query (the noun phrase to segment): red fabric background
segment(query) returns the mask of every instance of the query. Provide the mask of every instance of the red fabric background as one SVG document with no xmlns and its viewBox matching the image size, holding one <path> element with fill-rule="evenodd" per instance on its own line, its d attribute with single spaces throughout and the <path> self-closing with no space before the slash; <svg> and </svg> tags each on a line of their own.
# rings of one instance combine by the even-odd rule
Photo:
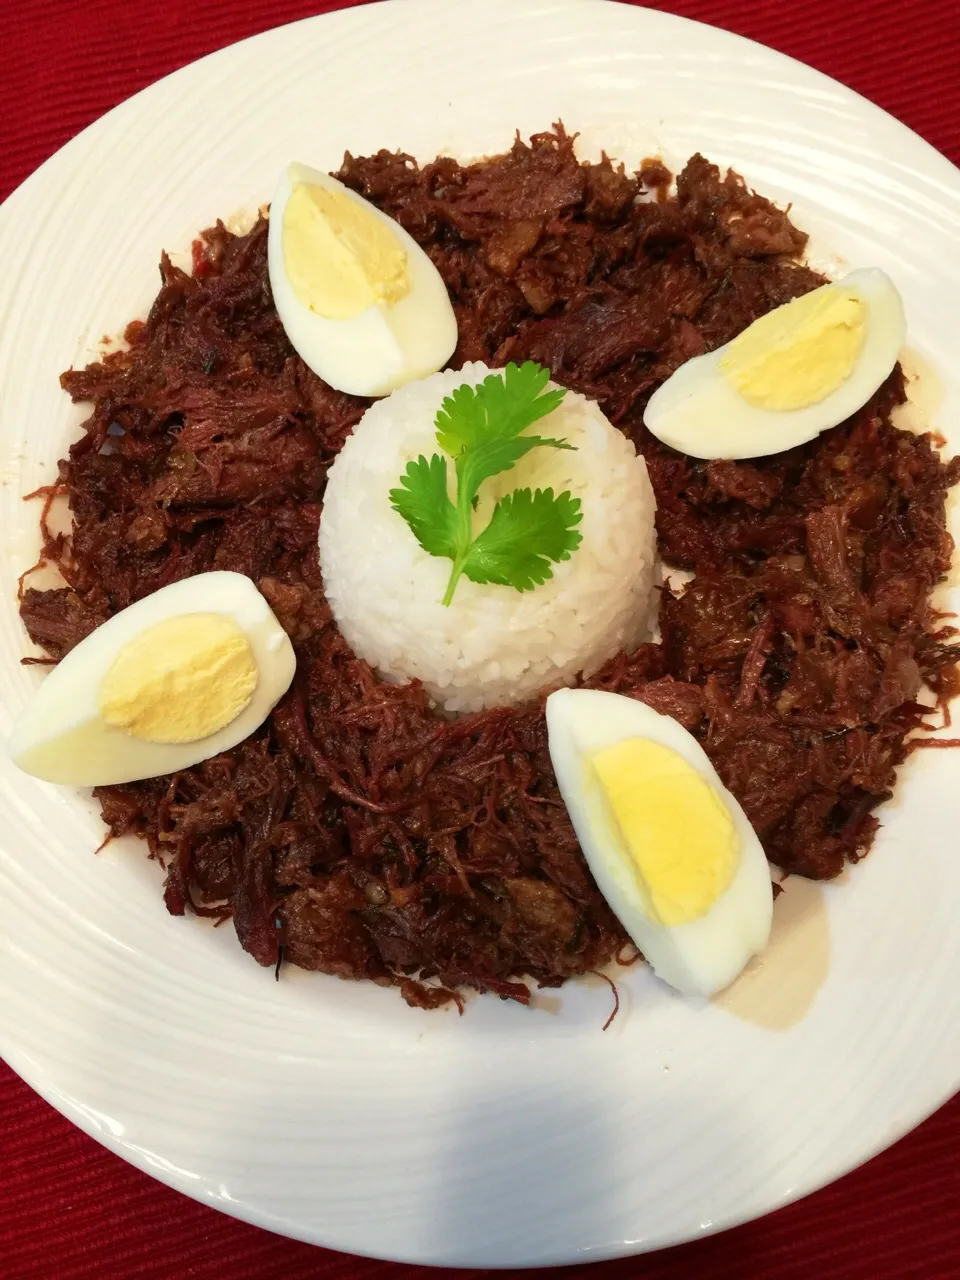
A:
<svg viewBox="0 0 960 1280">
<path fill-rule="evenodd" d="M 130 1168 L 68 1124 L 0 1063 L 0 1275 L 7 1280 L 353 1280 L 412 1280 L 420 1268 L 363 1261 L 286 1241 L 197 1205 Z M 935 1280 L 960 1274 L 960 1101 L 956 1099 L 911 1136 L 840 1183 L 759 1222 L 651 1257 L 575 1268 L 559 1273 L 573 1280 L 620 1280 L 627 1276 L 653 1280 L 755 1280 L 824 1277 L 830 1280 Z M 319 0 L 139 0 L 0 0 L 0 197 L 4 197 L 46 157 L 107 109 L 178 66 L 263 28 L 340 6 Z M 906 122 L 952 159 L 960 162 L 960 2 L 956 0 L 724 0 L 672 0 L 656 6 L 739 32 L 780 49 L 847 83 Z M 436 1273 L 465 1278 L 473 1272 Z"/>
</svg>

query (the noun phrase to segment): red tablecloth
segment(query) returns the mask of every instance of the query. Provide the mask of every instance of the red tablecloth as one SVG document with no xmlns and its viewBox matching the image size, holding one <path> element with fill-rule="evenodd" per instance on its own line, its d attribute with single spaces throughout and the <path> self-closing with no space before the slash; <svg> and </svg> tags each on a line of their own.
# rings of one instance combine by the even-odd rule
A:
<svg viewBox="0 0 960 1280">
<path fill-rule="evenodd" d="M 64 1121 L 0 1063 L 0 1275 L 7 1280 L 187 1280 L 314 1280 L 396 1280 L 419 1273 L 419 1268 L 367 1262 L 283 1240 L 220 1215 L 182 1197 L 122 1163 Z M 853 1175 L 797 1205 L 730 1233 L 646 1258 L 572 1269 L 559 1274 L 603 1280 L 632 1276 L 655 1280 L 760 1280 L 765 1277 L 884 1280 L 960 1278 L 960 1098 L 909 1137 Z M 139 0 L 0 0 L 0 197 L 4 197 L 53 151 L 114 104 L 185 62 L 273 25 L 339 6 L 333 0 Z M 657 6 L 727 28 L 774 46 L 842 80 L 905 121 L 956 162 L 960 162 L 960 0 L 675 0 Z"/>
</svg>

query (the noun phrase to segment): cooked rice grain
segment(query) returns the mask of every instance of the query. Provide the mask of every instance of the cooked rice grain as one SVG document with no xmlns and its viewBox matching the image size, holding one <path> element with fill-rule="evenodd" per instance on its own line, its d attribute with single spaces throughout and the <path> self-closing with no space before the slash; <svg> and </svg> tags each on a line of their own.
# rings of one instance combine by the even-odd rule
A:
<svg viewBox="0 0 960 1280">
<path fill-rule="evenodd" d="M 554 565 L 551 580 L 523 594 L 509 586 L 480 585 L 461 577 L 450 607 L 441 604 L 452 563 L 423 551 L 404 519 L 391 508 L 388 496 L 412 458 L 437 452 L 434 420 L 442 399 L 461 384 L 481 382 L 491 370 L 477 362 L 407 386 L 369 408 L 330 469 L 320 530 L 320 556 L 327 596 L 340 629 L 353 650 L 391 681 L 421 680 L 436 703 L 451 714 L 525 702 L 547 687 L 570 683 L 579 674 L 590 675 L 619 650 L 631 651 L 649 636 L 658 606 L 653 589 L 656 557 L 655 502 L 645 464 L 630 441 L 609 423 L 596 404 L 569 390 L 560 408 L 536 425 L 538 435 L 566 438 L 576 451 L 535 448 L 511 470 L 484 482 L 475 519 L 478 530 L 485 525 L 498 497 L 522 487 L 568 491 L 582 502 L 581 544 L 568 560 Z"/>
</svg>

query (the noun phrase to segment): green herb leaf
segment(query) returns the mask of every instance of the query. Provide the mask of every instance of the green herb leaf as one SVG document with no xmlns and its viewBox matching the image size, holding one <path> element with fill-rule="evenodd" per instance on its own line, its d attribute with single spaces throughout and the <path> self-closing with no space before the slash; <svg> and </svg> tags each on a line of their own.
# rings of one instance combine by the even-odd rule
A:
<svg viewBox="0 0 960 1280">
<path fill-rule="evenodd" d="M 523 457 L 535 447 L 551 447 L 568 450 L 574 449 L 566 441 L 532 436 L 521 436 L 510 439 L 493 439 L 464 450 L 458 455 L 455 462 L 459 486 L 465 489 L 470 503 L 475 498 L 481 485 L 485 480 L 510 469 Z"/>
<path fill-rule="evenodd" d="M 544 583 L 552 577 L 552 563 L 568 560 L 583 538 L 576 528 L 582 518 L 580 501 L 566 492 L 556 496 L 551 488 L 533 491 L 526 488 L 510 492 L 496 504 L 490 522 L 472 543 L 462 570 L 473 582 L 509 585 L 522 592 Z"/>
<path fill-rule="evenodd" d="M 550 371 L 528 360 L 521 366 L 511 363 L 506 366 L 502 377 L 496 373 L 489 375 L 477 386 L 463 385 L 443 401 L 436 420 L 438 442 L 444 451 L 455 458 L 463 450 L 497 439 L 513 438 L 558 407 L 566 393 L 561 389 L 544 392 Z"/>
<path fill-rule="evenodd" d="M 536 447 L 574 448 L 562 439 L 520 434 L 558 407 L 566 392 L 546 389 L 550 372 L 530 361 L 522 365 L 508 364 L 502 374 L 492 373 L 477 386 L 463 385 L 445 398 L 436 416 L 437 442 L 454 460 L 457 483 L 456 504 L 448 497 L 446 460 L 438 454 L 409 463 L 397 489 L 390 490 L 390 503 L 407 522 L 421 546 L 432 555 L 449 558 L 453 563 L 443 603 L 449 606 L 462 573 L 479 583 L 491 582 L 528 590 L 552 577 L 551 562 L 567 559 L 582 539 L 574 530 L 580 519 L 580 503 L 566 492 L 555 498 L 552 489 L 515 491 L 498 501 L 487 527 L 474 537 L 473 518 L 481 485 L 488 479 L 509 469 Z"/>
<path fill-rule="evenodd" d="M 457 536 L 458 520 L 457 509 L 447 495 L 447 462 L 440 454 L 434 454 L 428 459 L 422 455 L 415 461 L 410 462 L 400 480 L 401 487 L 390 491 L 389 496 L 392 507 L 406 520 L 422 548 L 434 556 L 454 558 L 457 553 Z"/>
</svg>

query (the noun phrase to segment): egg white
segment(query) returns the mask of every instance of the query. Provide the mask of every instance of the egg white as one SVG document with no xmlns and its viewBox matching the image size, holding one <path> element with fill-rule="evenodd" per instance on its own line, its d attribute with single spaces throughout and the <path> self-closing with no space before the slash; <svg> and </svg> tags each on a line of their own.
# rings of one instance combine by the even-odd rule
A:
<svg viewBox="0 0 960 1280">
<path fill-rule="evenodd" d="M 267 603 L 248 577 L 233 572 L 215 571 L 190 577 L 161 589 L 110 618 L 75 647 L 53 668 L 15 725 L 8 746 L 9 756 L 18 767 L 44 780 L 72 786 L 112 785 L 176 772 L 233 747 L 250 735 L 264 720 L 292 682 L 296 659 L 289 639 Z M 214 734 L 192 742 L 165 744 L 147 742 L 104 722 L 98 706 L 99 687 L 119 652 L 146 629 L 169 618 L 196 613 L 218 613 L 235 621 L 251 646 L 259 679 L 250 703 L 234 720 Z"/>
<path fill-rule="evenodd" d="M 444 366 L 456 347 L 458 331 L 452 304 L 438 270 L 414 239 L 393 219 L 331 176 L 300 164 L 291 164 L 283 173 L 271 206 L 268 236 L 268 267 L 272 292 L 278 314 L 292 346 L 312 371 L 335 389 L 360 396 L 384 396 L 405 383 L 428 376 Z M 315 313 L 298 298 L 285 271 L 283 252 L 283 222 L 285 207 L 296 184 L 316 185 L 349 198 L 386 223 L 406 253 L 410 288 L 395 304 L 377 303 L 349 320 L 328 319 Z"/>
<path fill-rule="evenodd" d="M 834 284 L 855 293 L 865 306 L 865 340 L 852 372 L 837 388 L 815 404 L 791 411 L 768 410 L 751 404 L 741 396 L 719 368 L 731 344 L 686 361 L 651 396 L 644 413 L 644 423 L 654 436 L 678 451 L 703 459 L 738 459 L 771 455 L 798 446 L 844 421 L 865 404 L 892 371 L 905 340 L 906 328 L 902 299 L 890 278 L 877 268 L 856 269 Z"/>
<path fill-rule="evenodd" d="M 703 749 L 679 723 L 626 696 L 587 689 L 561 689 L 546 699 L 546 716 L 550 754 L 557 780 L 585 858 L 602 894 L 657 976 L 685 995 L 708 996 L 726 987 L 768 942 L 772 919 L 772 886 L 769 867 L 758 838 L 737 801 L 723 785 Z M 635 736 L 653 740 L 679 754 L 710 784 L 728 810 L 735 827 L 740 860 L 730 884 L 701 918 L 679 925 L 665 926 L 650 917 L 616 822 L 587 761 L 593 753 Z"/>
</svg>

